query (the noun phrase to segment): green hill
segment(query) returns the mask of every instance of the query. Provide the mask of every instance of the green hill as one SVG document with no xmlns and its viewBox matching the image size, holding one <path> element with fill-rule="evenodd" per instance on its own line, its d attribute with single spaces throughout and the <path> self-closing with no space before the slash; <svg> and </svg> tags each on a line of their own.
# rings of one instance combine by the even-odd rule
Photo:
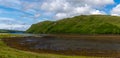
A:
<svg viewBox="0 0 120 58">
<path fill-rule="evenodd" d="M 72 18 L 66 18 L 61 20 L 55 21 L 45 21 L 38 23 L 32 25 L 26 32 L 30 33 L 34 33 L 47 34 L 120 34 L 120 17 L 116 16 L 102 15 L 82 15 L 80 16 L 76 16 Z"/>
</svg>

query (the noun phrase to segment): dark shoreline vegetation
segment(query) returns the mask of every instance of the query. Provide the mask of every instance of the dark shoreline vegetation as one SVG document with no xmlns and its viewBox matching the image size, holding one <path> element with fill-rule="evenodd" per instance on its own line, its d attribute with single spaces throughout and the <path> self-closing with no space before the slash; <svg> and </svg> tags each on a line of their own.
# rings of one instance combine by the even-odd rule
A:
<svg viewBox="0 0 120 58">
<path fill-rule="evenodd" d="M 115 16 L 103 15 L 82 15 L 80 16 L 76 16 L 72 18 L 66 18 L 61 20 L 55 21 L 46 21 L 35 24 L 34 24 L 25 32 L 29 33 L 42 34 L 120 34 L 120 22 L 119 24 L 120 20 L 120 17 Z"/>
</svg>

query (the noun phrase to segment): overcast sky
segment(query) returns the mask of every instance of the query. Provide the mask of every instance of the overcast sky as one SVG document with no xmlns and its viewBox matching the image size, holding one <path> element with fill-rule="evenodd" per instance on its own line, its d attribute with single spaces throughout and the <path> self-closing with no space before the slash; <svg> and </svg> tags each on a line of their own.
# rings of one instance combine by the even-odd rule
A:
<svg viewBox="0 0 120 58">
<path fill-rule="evenodd" d="M 0 29 L 10 29 L 21 30 L 25 30 L 30 27 L 30 25 L 35 23 L 47 20 L 58 20 L 64 18 L 71 17 L 79 15 L 85 15 L 98 14 L 109 15 L 120 16 L 120 0 L 0 0 Z"/>
</svg>

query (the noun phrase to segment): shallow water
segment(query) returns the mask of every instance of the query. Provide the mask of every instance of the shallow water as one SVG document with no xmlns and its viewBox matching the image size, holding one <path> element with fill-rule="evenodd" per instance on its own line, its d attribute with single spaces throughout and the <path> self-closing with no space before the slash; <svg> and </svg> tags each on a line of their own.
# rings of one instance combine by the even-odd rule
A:
<svg viewBox="0 0 120 58">
<path fill-rule="evenodd" d="M 54 37 L 24 37 L 22 38 L 18 38 L 4 39 L 4 42 L 11 47 L 23 50 L 26 50 L 36 52 L 41 52 L 42 50 L 42 53 L 45 49 L 45 52 L 49 50 L 51 51 L 49 52 L 55 52 L 59 54 L 59 53 L 62 54 L 60 53 L 71 54 L 80 54 L 81 56 L 81 52 L 83 55 L 85 51 L 85 54 L 89 54 L 96 55 L 96 54 L 101 56 L 102 55 L 107 55 L 105 54 L 111 55 L 115 54 L 115 55 L 120 52 L 120 41 L 118 39 L 113 41 L 114 40 L 108 40 L 110 41 L 104 40 L 100 40 L 88 39 L 90 38 L 86 39 L 77 37 L 79 38 L 72 38 L 72 39 L 69 37 L 62 38 Z M 69 53 L 66 52 L 70 51 L 69 52 Z"/>
<path fill-rule="evenodd" d="M 106 43 L 108 42 L 104 43 L 100 42 L 96 42 L 85 40 L 73 39 L 75 40 L 71 39 L 68 39 L 70 40 L 66 39 L 54 38 L 48 38 L 50 39 L 46 38 L 48 39 L 44 38 L 37 39 L 33 38 L 31 38 L 27 39 L 21 40 L 16 44 L 29 46 L 30 49 L 44 49 L 59 50 L 65 50 L 69 49 L 74 50 L 79 50 L 84 48 L 87 49 L 95 49 L 110 50 L 115 50 L 120 51 L 120 43 Z"/>
</svg>

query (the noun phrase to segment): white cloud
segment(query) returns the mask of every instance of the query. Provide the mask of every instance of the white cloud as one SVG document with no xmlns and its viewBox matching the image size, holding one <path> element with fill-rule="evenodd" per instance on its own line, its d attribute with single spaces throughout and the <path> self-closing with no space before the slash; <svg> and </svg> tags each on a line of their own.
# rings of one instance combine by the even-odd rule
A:
<svg viewBox="0 0 120 58">
<path fill-rule="evenodd" d="M 97 8 L 99 7 L 100 8 L 101 7 L 102 8 L 106 6 L 107 5 L 116 3 L 113 1 L 115 0 L 102 0 L 104 1 L 98 0 L 53 0 L 51 1 L 49 0 L 45 2 L 41 5 L 41 9 L 46 11 L 47 12 L 51 12 L 55 13 L 55 17 L 53 18 L 58 19 L 60 19 L 68 17 L 70 17 L 83 14 L 83 15 L 96 14 L 107 14 L 103 11 L 101 11 Z"/>
<path fill-rule="evenodd" d="M 79 7 L 74 7 L 73 10 L 72 8 L 70 12 L 60 12 L 56 13 L 56 14 L 55 18 L 57 19 L 68 18 L 66 17 L 71 17 L 79 15 L 84 15 L 97 14 L 107 14 L 103 11 L 101 11 L 93 8 L 90 6 L 87 5 Z"/>
<path fill-rule="evenodd" d="M 111 10 L 111 15 L 120 16 L 120 4 L 119 4 Z"/>
<path fill-rule="evenodd" d="M 101 10 L 104 9 L 105 6 L 110 5 L 115 3 L 114 0 L 0 0 L 0 5 L 3 6 L 12 8 L 14 10 L 18 10 L 19 13 L 19 11 L 21 12 L 25 12 L 23 18 L 24 18 L 28 17 L 32 19 L 35 18 L 39 19 L 39 17 L 41 21 L 43 20 L 40 18 L 54 19 L 60 19 L 64 18 L 71 17 L 79 15 L 83 15 L 98 14 L 107 14 L 103 11 Z M 0 18 L 0 23 L 7 26 L 7 24 L 9 28 L 14 25 L 14 29 L 20 29 L 24 26 L 22 24 L 24 23 L 22 22 L 21 22 L 18 20 L 10 18 Z M 119 5 L 114 8 L 112 8 L 114 9 L 110 12 L 115 15 L 120 15 L 120 10 L 119 12 L 120 7 Z M 22 15 L 20 12 L 20 14 L 16 12 L 17 13 L 15 13 L 8 11 L 9 12 L 17 16 Z M 29 15 L 25 13 L 33 14 L 31 15 Z M 4 21 L 5 23 L 3 24 L 2 22 Z M 11 25 L 9 27 L 9 24 L 13 24 Z M 6 28 L 8 27 L 4 27 L 2 28 Z M 25 26 L 27 26 L 26 24 Z"/>
<path fill-rule="evenodd" d="M 20 10 L 34 14 L 33 16 L 36 16 L 36 13 L 39 13 L 40 10 L 44 10 L 43 11 L 55 13 L 54 17 L 55 16 L 58 16 L 59 13 L 66 13 L 68 17 L 72 15 L 70 13 L 70 12 L 74 12 L 75 13 L 74 9 L 75 10 L 77 10 L 75 15 L 76 15 L 78 11 L 79 14 L 87 14 L 92 11 L 85 10 L 88 9 L 90 7 L 92 10 L 93 8 L 92 12 L 102 14 L 100 13 L 104 11 L 100 11 L 96 8 L 102 8 L 107 5 L 113 4 L 115 3 L 114 0 L 43 0 L 45 1 L 41 0 L 3 0 L 5 1 L 1 0 L 0 1 L 0 5 L 6 6 L 19 9 Z M 89 5 L 87 9 L 87 6 L 84 5 Z M 68 15 L 69 13 L 70 15 Z"/>
<path fill-rule="evenodd" d="M 39 18 L 41 15 L 42 14 L 36 13 L 34 16 L 34 18 Z"/>
<path fill-rule="evenodd" d="M 86 3 L 92 6 L 98 7 L 101 6 L 102 7 L 110 4 L 114 4 L 115 3 L 114 0 L 84 0 Z"/>
<path fill-rule="evenodd" d="M 66 11 L 64 10 L 68 11 L 69 7 L 70 9 L 69 3 L 64 0 L 55 0 L 51 1 L 49 0 L 45 2 L 43 2 L 43 4 L 41 6 L 42 11 L 43 10 L 56 12 L 61 11 Z"/>
<path fill-rule="evenodd" d="M 55 19 L 59 19 L 61 15 L 61 18 L 64 18 L 78 15 L 85 14 L 105 14 L 105 12 L 103 11 L 101 11 L 97 8 L 103 8 L 108 5 L 116 3 L 113 1 L 115 0 L 43 0 L 45 1 L 37 0 L 14 0 L 16 1 L 10 0 L 4 0 L 4 3 L 3 0 L 0 0 L 0 5 L 2 5 L 6 6 L 6 5 L 10 7 L 16 8 L 26 12 L 28 12 L 32 14 L 33 14 L 33 16 L 38 18 L 43 15 L 40 13 L 40 15 L 36 14 L 38 15 L 35 14 L 40 12 L 39 11 L 43 10 L 44 11 L 43 14 L 48 12 L 48 13 L 52 12 L 54 15 L 52 16 L 57 16 L 52 18 Z M 46 16 L 51 16 L 51 14 L 50 14 Z M 29 17 L 28 15 L 27 17 Z"/>
<path fill-rule="evenodd" d="M 30 26 L 31 25 L 25 25 L 17 24 L 13 25 L 5 24 L 0 24 L 1 28 L 0 26 L 0 29 L 4 29 L 15 30 L 23 30 L 23 31 L 27 30 Z"/>
<path fill-rule="evenodd" d="M 107 14 L 103 11 L 95 10 L 93 12 L 92 10 L 90 14 L 96 14 L 103 15 Z"/>
<path fill-rule="evenodd" d="M 21 4 L 20 0 L 0 0 L 0 5 L 2 5 L 7 7 L 18 8 L 19 10 Z M 18 7 L 18 6 L 19 6 L 19 7 Z"/>
<path fill-rule="evenodd" d="M 0 23 L 9 24 L 21 24 L 22 22 L 18 20 L 11 18 L 7 18 L 1 17 L 0 19 Z"/>
<path fill-rule="evenodd" d="M 65 18 L 70 16 L 65 13 L 57 13 L 55 17 L 55 18 L 60 19 Z"/>
<path fill-rule="evenodd" d="M 12 18 L 0 18 L 0 29 L 6 29 L 19 30 L 25 30 L 29 28 L 30 26 L 31 25 L 25 24 L 23 22 L 16 20 Z"/>
<path fill-rule="evenodd" d="M 14 21 L 16 19 L 8 18 L 4 17 L 6 18 L 2 17 L 1 16 L 0 21 Z"/>
</svg>

